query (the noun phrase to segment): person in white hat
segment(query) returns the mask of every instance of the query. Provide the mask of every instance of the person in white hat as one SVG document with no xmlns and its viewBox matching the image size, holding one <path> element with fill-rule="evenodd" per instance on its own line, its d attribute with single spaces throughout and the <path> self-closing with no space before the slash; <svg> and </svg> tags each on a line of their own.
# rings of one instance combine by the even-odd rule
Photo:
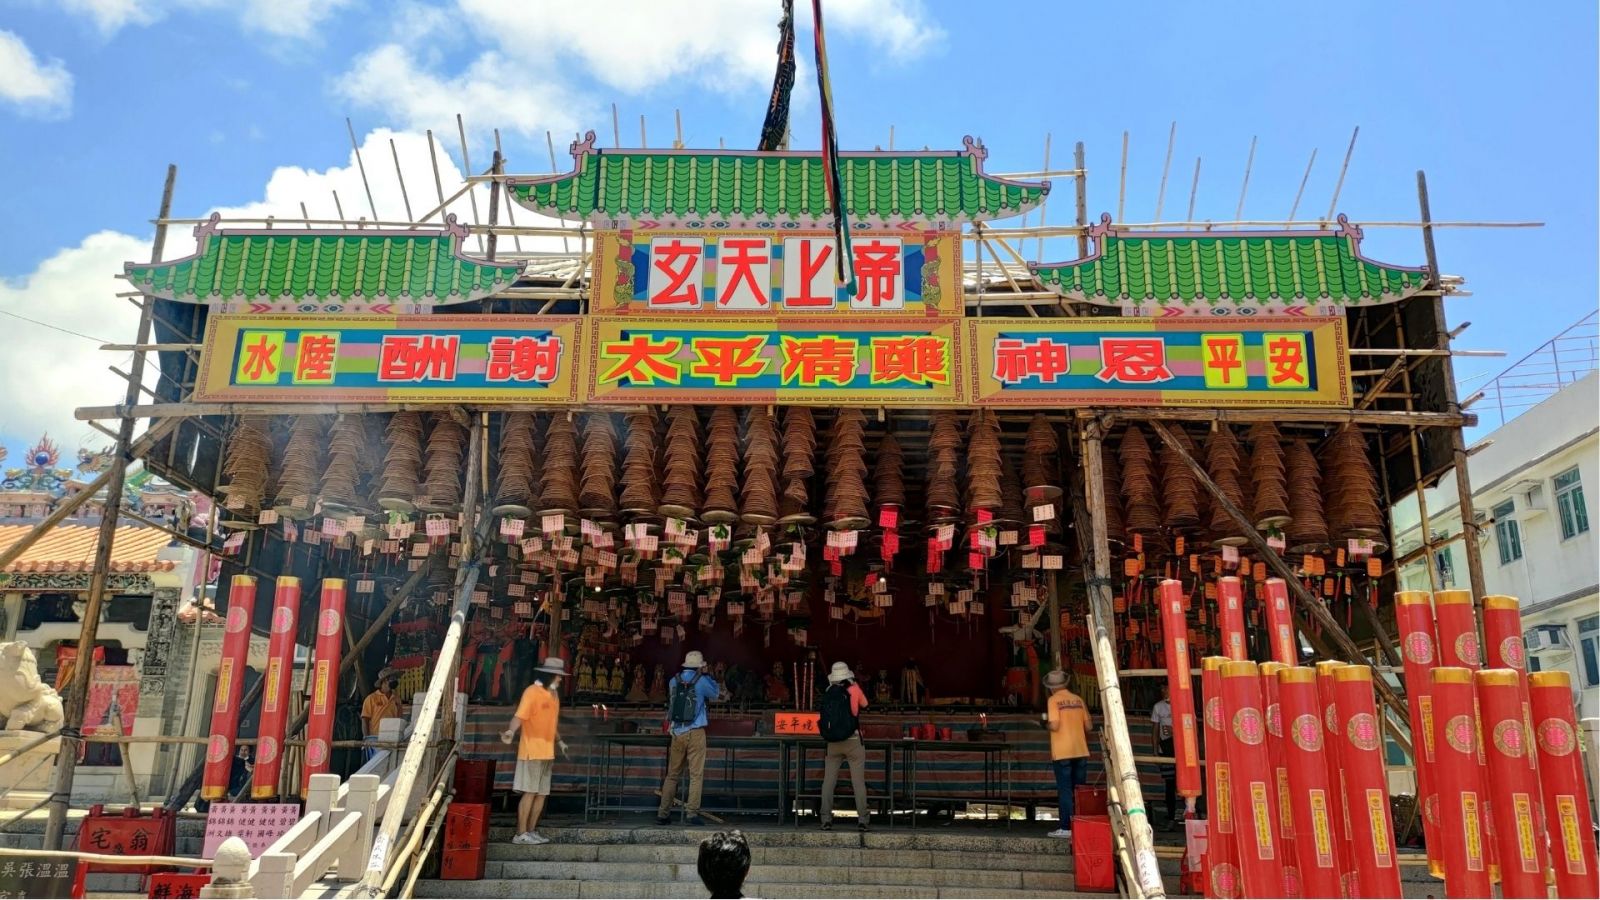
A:
<svg viewBox="0 0 1600 900">
<path fill-rule="evenodd" d="M 687 766 L 688 772 L 688 796 L 685 803 L 686 823 L 692 826 L 704 825 L 704 819 L 700 816 L 706 748 L 707 704 L 720 695 L 720 688 L 712 677 L 704 671 L 707 665 L 701 651 L 689 651 L 679 672 L 669 683 L 669 695 L 667 725 L 672 736 L 667 773 L 662 786 L 656 824 L 668 825 L 680 777 Z"/>
<path fill-rule="evenodd" d="M 559 686 L 566 673 L 564 661 L 558 657 L 549 657 L 537 668 L 534 682 L 525 689 L 513 717 L 500 738 L 507 745 L 518 739 L 517 760 L 513 783 L 514 790 L 521 795 L 518 810 L 518 826 L 512 842 L 522 844 L 542 844 L 550 842 L 537 833 L 536 829 L 551 788 L 556 747 L 565 755 L 567 746 L 558 733 L 560 707 Z"/>
<path fill-rule="evenodd" d="M 841 661 L 833 664 L 828 675 L 829 686 L 820 701 L 819 733 L 827 743 L 825 758 L 825 770 L 820 809 L 822 830 L 831 830 L 834 794 L 841 762 L 848 761 L 856 805 L 858 829 L 867 832 L 869 814 L 865 781 L 865 750 L 859 734 L 859 714 L 868 704 L 865 693 L 855 680 L 855 675 L 848 665 Z"/>
<path fill-rule="evenodd" d="M 1094 730 L 1093 722 L 1083 699 L 1068 688 L 1066 674 L 1060 670 L 1053 670 L 1045 676 L 1044 685 L 1050 692 L 1043 720 L 1050 733 L 1052 763 L 1058 791 L 1059 827 L 1048 834 L 1052 838 L 1070 838 L 1076 786 L 1086 782 L 1088 755 L 1088 736 Z"/>
</svg>

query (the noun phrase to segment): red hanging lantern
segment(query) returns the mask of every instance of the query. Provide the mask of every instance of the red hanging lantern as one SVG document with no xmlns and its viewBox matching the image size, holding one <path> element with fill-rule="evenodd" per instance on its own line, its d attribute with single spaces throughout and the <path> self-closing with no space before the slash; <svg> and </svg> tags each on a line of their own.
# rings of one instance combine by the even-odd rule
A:
<svg viewBox="0 0 1600 900">
<path fill-rule="evenodd" d="M 283 763 L 283 742 L 287 725 L 290 694 L 290 677 L 293 669 L 298 611 L 301 597 L 300 579 L 293 576 L 279 576 L 276 581 L 259 723 L 258 736 L 252 780 L 251 798 L 264 799 L 277 796 L 279 779 Z"/>
<path fill-rule="evenodd" d="M 1434 667 L 1429 674 L 1434 713 L 1432 742 L 1434 746 L 1439 817 L 1440 850 L 1447 898 L 1489 898 L 1491 889 L 1489 838 L 1484 821 L 1486 795 L 1482 778 L 1475 695 L 1471 670 L 1458 667 Z"/>
<path fill-rule="evenodd" d="M 235 575 L 231 582 L 211 719 L 210 733 L 200 795 L 209 801 L 226 800 L 238 729 L 239 707 L 248 658 L 251 625 L 256 594 L 256 578 L 246 575 Z"/>
<path fill-rule="evenodd" d="M 1299 659 L 1297 642 L 1287 587 L 1283 579 L 1269 578 L 1264 583 L 1265 605 L 1272 659 L 1285 666 L 1297 666 Z"/>
<path fill-rule="evenodd" d="M 1245 631 L 1242 588 L 1238 576 L 1225 576 L 1218 579 L 1217 588 L 1219 627 L 1222 644 L 1222 655 L 1229 659 L 1242 661 L 1248 659 Z"/>
<path fill-rule="evenodd" d="M 347 593 L 345 579 L 327 578 L 321 582 L 321 602 L 317 623 L 306 733 L 307 743 L 301 790 L 308 791 L 311 775 L 330 772 L 335 712 L 343 646 L 342 641 Z"/>
<path fill-rule="evenodd" d="M 1222 665 L 1220 670 L 1224 736 L 1230 768 L 1232 809 L 1237 813 L 1235 834 L 1238 842 L 1240 872 L 1246 897 L 1273 897 L 1283 893 L 1284 882 L 1282 840 L 1278 832 L 1276 773 L 1271 766 L 1266 743 L 1267 732 L 1258 668 L 1254 662 L 1231 660 Z"/>
<path fill-rule="evenodd" d="M 1502 897 L 1509 898 L 1547 897 L 1545 876 L 1548 858 L 1538 822 L 1543 819 L 1536 753 L 1526 727 L 1518 671 L 1503 668 L 1479 671 L 1474 676 L 1480 711 L 1481 737 L 1490 775 L 1486 782 L 1489 798 L 1488 808 L 1494 822 L 1494 837 L 1498 845 Z"/>
<path fill-rule="evenodd" d="M 1221 694 L 1221 667 L 1227 659 L 1213 656 L 1202 659 L 1202 693 L 1204 716 L 1206 772 L 1208 808 L 1205 897 L 1227 900 L 1243 896 L 1241 889 L 1227 748 L 1223 727 L 1223 702 Z"/>
<path fill-rule="evenodd" d="M 1330 779 L 1320 702 L 1318 696 L 1315 669 L 1308 667 L 1286 667 L 1277 670 L 1278 700 L 1285 739 L 1282 744 L 1290 798 L 1288 805 L 1294 826 L 1295 860 L 1302 893 L 1310 897 L 1341 897 L 1342 893 L 1338 829 L 1343 825 L 1336 819 L 1333 799 L 1337 793 Z"/>
<path fill-rule="evenodd" d="M 1366 666 L 1346 665 L 1334 671 L 1335 689 L 1341 738 L 1337 743 L 1340 769 L 1345 778 L 1346 804 L 1350 819 L 1354 869 L 1358 878 L 1359 896 L 1365 898 L 1397 898 L 1402 896 L 1380 729 L 1375 710 L 1371 668 Z"/>
<path fill-rule="evenodd" d="M 1429 673 L 1434 668 L 1437 656 L 1430 595 L 1423 591 L 1400 591 L 1395 596 L 1395 616 L 1404 668 L 1404 681 L 1410 721 L 1419 801 L 1423 820 L 1424 836 L 1430 871 L 1436 879 L 1444 877 L 1437 790 L 1435 784 L 1435 751 L 1433 735 L 1433 703 Z"/>
<path fill-rule="evenodd" d="M 1347 665 L 1341 661 L 1324 661 L 1316 662 L 1317 690 L 1322 712 L 1321 721 L 1324 731 L 1324 742 L 1327 749 L 1323 756 L 1333 790 L 1330 800 L 1336 827 L 1336 849 L 1342 884 L 1341 896 L 1357 897 L 1358 879 L 1354 864 L 1350 812 L 1346 807 L 1346 780 L 1340 764 L 1339 748 L 1343 739 L 1336 696 L 1334 672 Z"/>
<path fill-rule="evenodd" d="M 1592 898 L 1600 895 L 1600 870 L 1596 864 L 1596 845 L 1583 760 L 1578 741 L 1570 674 L 1560 670 L 1528 674 L 1528 681 L 1547 833 L 1552 837 L 1550 844 L 1557 896 L 1563 898 Z"/>
<path fill-rule="evenodd" d="M 1278 673 L 1288 667 L 1274 660 L 1260 664 L 1259 670 L 1266 728 L 1266 747 L 1273 774 L 1276 800 L 1277 825 L 1283 862 L 1283 896 L 1291 898 L 1302 897 L 1297 855 L 1296 834 L 1284 748 L 1285 740 L 1284 719 L 1280 699 Z"/>
<path fill-rule="evenodd" d="M 1160 609 L 1169 699 L 1173 714 L 1173 749 L 1175 760 L 1177 793 L 1186 799 L 1192 812 L 1192 800 L 1200 795 L 1202 787 L 1199 765 L 1199 741 L 1195 702 L 1184 616 L 1182 584 L 1175 580 L 1165 580 L 1160 585 Z"/>
</svg>

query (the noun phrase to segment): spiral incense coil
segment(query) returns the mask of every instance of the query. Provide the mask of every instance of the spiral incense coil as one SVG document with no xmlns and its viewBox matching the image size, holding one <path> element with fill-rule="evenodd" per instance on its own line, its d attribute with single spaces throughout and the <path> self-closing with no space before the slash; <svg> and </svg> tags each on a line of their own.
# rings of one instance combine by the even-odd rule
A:
<svg viewBox="0 0 1600 900">
<path fill-rule="evenodd" d="M 385 457 L 378 480 L 378 504 L 385 510 L 408 513 L 413 511 L 419 485 L 422 460 L 423 422 L 421 413 L 403 411 L 392 414 L 384 434 Z"/>
<path fill-rule="evenodd" d="M 1127 533 L 1122 505 L 1122 499 L 1120 487 L 1123 483 L 1121 467 L 1116 453 L 1112 452 L 1103 441 L 1100 446 L 1102 468 L 1102 490 L 1108 540 L 1118 543 L 1125 543 Z"/>
<path fill-rule="evenodd" d="M 1000 508 L 1003 500 L 1000 485 L 1001 455 L 999 421 L 992 410 L 978 409 L 970 415 L 968 425 L 968 448 L 966 460 L 967 478 L 966 507 L 969 513 L 985 510 L 991 513 Z"/>
<path fill-rule="evenodd" d="M 323 468 L 323 454 L 325 417 L 318 415 L 303 415 L 294 418 L 289 439 L 284 449 L 282 468 L 279 478 L 275 507 L 279 513 L 297 520 L 311 516 L 313 507 L 312 497 L 316 493 Z"/>
<path fill-rule="evenodd" d="M 780 476 L 781 493 L 780 498 L 779 522 L 785 524 L 810 524 L 816 521 L 809 509 L 809 482 L 814 474 L 814 455 L 817 442 L 815 420 L 811 410 L 806 407 L 789 407 L 784 410 L 782 442 L 782 464 Z"/>
<path fill-rule="evenodd" d="M 466 448 L 468 437 L 466 429 L 448 415 L 437 413 L 430 416 L 430 426 L 424 454 L 423 477 L 416 507 L 428 512 L 450 512 L 459 508 L 462 497 L 462 481 Z"/>
<path fill-rule="evenodd" d="M 886 432 L 879 441 L 876 452 L 873 475 L 873 492 L 876 505 L 881 509 L 887 507 L 901 508 L 905 506 L 906 500 L 903 469 L 904 453 L 899 443 L 892 433 Z"/>
<path fill-rule="evenodd" d="M 1286 464 L 1282 438 L 1276 426 L 1270 422 L 1255 423 L 1249 430 L 1248 438 L 1251 449 L 1250 470 L 1253 492 L 1250 514 L 1257 527 L 1263 529 L 1280 529 L 1290 521 Z"/>
<path fill-rule="evenodd" d="M 1306 439 L 1300 438 L 1290 442 L 1285 454 L 1286 491 L 1290 519 L 1285 529 L 1289 550 L 1299 553 L 1316 552 L 1328 543 L 1329 534 L 1324 512 L 1321 468 Z"/>
<path fill-rule="evenodd" d="M 957 414 L 953 411 L 941 410 L 931 415 L 925 495 L 927 522 L 930 527 L 959 520 L 960 504 L 958 473 L 962 442 Z"/>
<path fill-rule="evenodd" d="M 617 510 L 616 490 L 617 474 L 617 435 L 610 413 L 591 413 L 585 416 L 583 430 L 578 503 L 580 514 L 596 521 L 614 521 Z"/>
<path fill-rule="evenodd" d="M 333 427 L 329 436 L 327 460 L 321 480 L 320 495 L 323 507 L 330 510 L 349 510 L 358 505 L 358 485 L 363 473 L 363 462 L 368 456 L 365 428 L 361 420 L 363 416 L 341 416 Z"/>
<path fill-rule="evenodd" d="M 272 448 L 269 436 L 270 420 L 260 417 L 242 417 L 237 422 L 229 438 L 223 465 L 223 475 L 227 482 L 219 490 L 226 497 L 224 508 L 232 514 L 227 520 L 233 528 L 254 527 L 268 491 Z"/>
<path fill-rule="evenodd" d="M 495 489 L 495 504 L 492 511 L 495 515 L 525 517 L 530 515 L 536 483 L 534 416 L 526 412 L 510 412 L 503 417 L 497 455 L 498 468 Z"/>
<path fill-rule="evenodd" d="M 755 407 L 748 412 L 745 424 L 743 479 L 741 498 L 741 520 L 750 524 L 765 525 L 778 521 L 778 492 L 779 458 L 776 420 L 767 407 Z"/>
<path fill-rule="evenodd" d="M 1063 494 L 1058 481 L 1062 463 L 1058 455 L 1060 446 L 1056 430 L 1043 413 L 1034 414 L 1030 421 L 1024 440 L 1021 478 L 1030 503 L 1036 499 L 1055 499 Z"/>
<path fill-rule="evenodd" d="M 659 445 L 658 435 L 659 421 L 653 408 L 646 409 L 628 414 L 620 502 L 623 512 L 633 515 L 654 513 L 660 503 L 657 461 Z"/>
<path fill-rule="evenodd" d="M 841 530 L 859 529 L 869 525 L 866 483 L 865 415 L 858 409 L 847 408 L 839 411 L 832 427 L 825 461 L 826 495 L 823 520 L 830 528 Z"/>
<path fill-rule="evenodd" d="M 1121 496 L 1123 501 L 1126 532 L 1148 536 L 1156 533 L 1161 527 L 1161 510 L 1155 478 L 1154 456 L 1142 431 L 1137 424 L 1130 424 L 1124 432 L 1119 449 L 1121 476 Z"/>
<path fill-rule="evenodd" d="M 1345 426 L 1334 433 L 1324 449 L 1321 462 L 1324 476 L 1323 490 L 1331 536 L 1337 539 L 1377 539 L 1384 534 L 1376 473 L 1368 457 L 1366 440 L 1357 427 Z"/>
<path fill-rule="evenodd" d="M 1009 457 L 1002 457 L 1000 475 L 1001 505 L 995 520 L 1000 523 L 1016 525 L 1031 521 L 1025 506 L 1022 481 L 1018 470 Z"/>
<path fill-rule="evenodd" d="M 739 451 L 738 415 L 733 407 L 719 406 L 712 411 L 706 432 L 705 489 L 701 517 L 704 521 L 715 524 L 738 521 Z"/>
<path fill-rule="evenodd" d="M 661 502 L 656 511 L 662 515 L 683 519 L 693 519 L 701 505 L 701 486 L 702 470 L 700 426 L 697 412 L 693 406 L 675 406 L 669 411 L 667 430 L 662 452 L 663 468 Z"/>
<path fill-rule="evenodd" d="M 1164 507 L 1164 524 L 1169 528 L 1180 531 L 1193 530 L 1203 522 L 1199 484 L 1192 471 L 1175 449 L 1163 442 L 1160 453 L 1160 494 Z M 1199 461 L 1200 457 L 1189 434 L 1181 426 L 1173 425 L 1168 430 L 1193 460 Z"/>
<path fill-rule="evenodd" d="M 571 414 L 557 413 L 550 418 L 546 431 L 541 464 L 538 504 L 540 515 L 569 514 L 578 510 L 578 430 Z"/>
<path fill-rule="evenodd" d="M 1226 424 L 1218 426 L 1207 442 L 1205 458 L 1207 474 L 1218 487 L 1225 498 L 1236 507 L 1244 507 L 1245 501 L 1241 487 L 1242 469 L 1242 450 L 1231 429 Z M 1238 525 L 1220 503 L 1213 503 L 1210 527 L 1213 541 L 1219 545 L 1239 546 L 1247 542 Z"/>
</svg>

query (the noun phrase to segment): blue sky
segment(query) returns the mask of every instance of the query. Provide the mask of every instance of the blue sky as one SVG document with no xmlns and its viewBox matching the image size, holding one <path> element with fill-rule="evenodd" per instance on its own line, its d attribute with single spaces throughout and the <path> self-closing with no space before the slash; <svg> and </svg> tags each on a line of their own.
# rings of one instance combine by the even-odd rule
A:
<svg viewBox="0 0 1600 900">
<path fill-rule="evenodd" d="M 1243 216 L 1279 220 L 1287 214 L 1311 150 L 1318 151 L 1299 217 L 1325 214 L 1352 126 L 1362 129 L 1337 208 L 1359 221 L 1416 219 L 1415 170 L 1427 170 L 1437 220 L 1545 221 L 1544 229 L 1441 231 L 1441 267 L 1465 276 L 1474 297 L 1450 301 L 1451 319 L 1473 321 L 1462 346 L 1506 350 L 1513 360 L 1596 306 L 1596 12 L 1593 4 L 1556 3 L 1519 15 L 1491 3 L 981 3 L 901 0 L 824 0 L 842 147 L 895 146 L 953 148 L 970 132 L 986 141 L 991 172 L 1039 169 L 1048 133 L 1054 169 L 1068 167 L 1072 141 L 1087 143 L 1090 215 L 1116 208 L 1122 131 L 1130 132 L 1126 221 L 1152 220 L 1170 122 L 1178 126 L 1164 219 L 1182 218 L 1196 156 L 1203 157 L 1196 218 L 1232 219 L 1252 135 L 1259 139 Z M 366 210 L 343 118 L 352 117 L 382 218 L 402 218 L 388 138 L 397 139 L 415 207 L 433 198 L 421 129 L 434 127 L 450 156 L 447 177 L 460 165 L 453 114 L 465 115 L 475 168 L 488 163 L 491 128 L 500 127 L 510 171 L 549 171 L 545 132 L 551 129 L 562 167 L 575 128 L 595 128 L 604 147 L 612 142 L 610 103 L 619 105 L 623 144 L 636 147 L 643 113 L 653 147 L 671 141 L 674 110 L 680 110 L 688 146 L 753 146 L 770 84 L 777 0 L 679 0 L 675 3 L 469 0 L 435 4 L 340 0 L 0 0 L 0 183 L 10 212 L 0 230 L 0 309 L 99 338 L 130 340 L 132 313 L 111 275 L 147 249 L 166 162 L 179 164 L 176 215 L 201 216 L 216 208 L 293 216 L 303 200 L 314 214 L 331 214 L 334 188 L 348 212 Z M 70 451 L 96 435 L 70 418 L 70 407 L 121 399 L 104 366 L 121 361 L 86 339 L 0 315 L 20 351 L 0 355 L 0 440 L 15 460 L 44 427 Z M 1423 261 L 1416 230 L 1368 229 L 1368 254 L 1397 264 Z M 817 146 L 816 102 L 807 65 L 795 103 L 795 146 Z M 1506 361 L 1473 359 L 1457 364 L 1461 377 L 1497 371 Z M 1053 223 L 1071 218 L 1069 185 L 1048 212 Z M 173 230 L 168 256 L 191 252 L 187 229 Z M 801 1 L 802 57 L 809 55 L 809 14 Z M 1073 255 L 1065 241 L 1045 249 L 1049 258 Z"/>
</svg>

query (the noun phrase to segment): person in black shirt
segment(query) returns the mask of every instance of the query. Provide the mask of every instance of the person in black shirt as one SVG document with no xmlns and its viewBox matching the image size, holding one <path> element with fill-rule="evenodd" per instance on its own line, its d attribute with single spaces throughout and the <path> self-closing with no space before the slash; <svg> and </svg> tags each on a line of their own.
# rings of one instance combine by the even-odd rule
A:
<svg viewBox="0 0 1600 900">
<path fill-rule="evenodd" d="M 735 900 L 742 897 L 742 886 L 750 867 L 751 855 L 747 841 L 740 830 L 718 831 L 700 843 L 697 865 L 698 872 L 712 900 Z"/>
</svg>

